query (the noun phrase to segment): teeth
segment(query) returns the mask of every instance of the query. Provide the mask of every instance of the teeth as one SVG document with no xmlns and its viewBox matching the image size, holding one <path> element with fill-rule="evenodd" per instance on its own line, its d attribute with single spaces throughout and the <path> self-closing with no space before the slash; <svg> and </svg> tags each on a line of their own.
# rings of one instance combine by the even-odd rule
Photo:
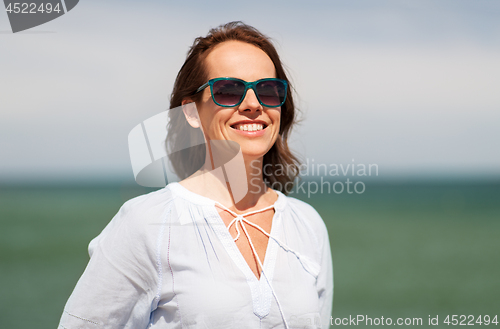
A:
<svg viewBox="0 0 500 329">
<path fill-rule="evenodd" d="M 246 131 L 259 131 L 263 129 L 263 125 L 261 124 L 242 124 L 244 125 L 240 125 L 237 127 L 239 130 Z"/>
</svg>

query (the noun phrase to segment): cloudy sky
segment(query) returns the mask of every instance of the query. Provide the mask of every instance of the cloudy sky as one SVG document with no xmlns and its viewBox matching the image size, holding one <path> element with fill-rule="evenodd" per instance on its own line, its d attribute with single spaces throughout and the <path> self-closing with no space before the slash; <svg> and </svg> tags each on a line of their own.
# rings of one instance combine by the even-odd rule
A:
<svg viewBox="0 0 500 329">
<path fill-rule="evenodd" d="M 53 21 L 21 33 L 12 34 L 6 12 L 0 8 L 0 181 L 72 180 L 109 178 L 125 181 L 133 179 L 127 143 L 128 132 L 140 122 L 168 108 L 169 96 L 176 75 L 194 38 L 207 33 L 208 29 L 232 20 L 241 20 L 256 27 L 274 39 L 296 89 L 303 122 L 294 132 L 293 147 L 307 160 L 328 164 L 378 164 L 380 177 L 411 176 L 500 176 L 500 2 L 496 0 L 403 0 L 381 1 L 366 0 L 316 1 L 106 1 L 82 0 L 72 11 Z"/>
</svg>

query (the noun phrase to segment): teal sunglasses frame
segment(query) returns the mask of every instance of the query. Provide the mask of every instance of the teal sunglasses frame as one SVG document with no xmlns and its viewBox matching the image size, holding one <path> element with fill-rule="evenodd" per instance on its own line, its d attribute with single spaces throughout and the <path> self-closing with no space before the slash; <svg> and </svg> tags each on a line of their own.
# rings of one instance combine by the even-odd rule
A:
<svg viewBox="0 0 500 329">
<path fill-rule="evenodd" d="M 199 93 L 207 87 L 210 86 L 210 90 L 212 99 L 215 104 L 222 107 L 235 107 L 241 104 L 246 96 L 248 89 L 252 89 L 254 92 L 260 104 L 265 107 L 272 108 L 281 107 L 285 103 L 288 89 L 288 84 L 286 80 L 275 78 L 270 78 L 260 79 L 253 82 L 247 82 L 241 79 L 228 77 L 217 78 L 211 79 L 196 90 L 195 94 Z M 215 82 L 224 80 L 235 81 L 241 82 L 245 85 L 245 89 L 239 102 L 233 105 L 225 105 L 218 103 L 215 99 L 213 91 L 213 86 Z M 266 81 L 278 81 L 284 84 L 285 94 L 283 100 L 279 105 L 273 105 L 271 106 L 264 103 L 261 100 L 256 89 L 256 85 L 261 82 L 265 82 Z"/>
</svg>

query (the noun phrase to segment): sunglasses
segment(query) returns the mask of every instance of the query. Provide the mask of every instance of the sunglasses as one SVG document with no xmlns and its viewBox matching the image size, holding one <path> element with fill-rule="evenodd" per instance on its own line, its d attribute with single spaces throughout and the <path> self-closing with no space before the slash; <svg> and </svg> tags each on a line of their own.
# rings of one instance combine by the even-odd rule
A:
<svg viewBox="0 0 500 329">
<path fill-rule="evenodd" d="M 245 97 L 248 89 L 253 89 L 260 104 L 265 107 L 279 107 L 284 104 L 286 97 L 288 84 L 285 80 L 274 78 L 261 79 L 253 82 L 247 82 L 243 80 L 235 78 L 224 77 L 212 79 L 198 88 L 196 92 L 197 93 L 210 86 L 212 99 L 217 106 L 226 107 L 234 107 L 240 105 Z"/>
</svg>

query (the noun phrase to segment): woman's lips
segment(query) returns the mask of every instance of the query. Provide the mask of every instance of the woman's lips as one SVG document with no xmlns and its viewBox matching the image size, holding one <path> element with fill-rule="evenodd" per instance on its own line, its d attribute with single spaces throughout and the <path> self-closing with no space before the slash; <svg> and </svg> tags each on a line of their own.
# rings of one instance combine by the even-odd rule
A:
<svg viewBox="0 0 500 329">
<path fill-rule="evenodd" d="M 262 123 L 238 123 L 236 124 L 231 126 L 232 129 L 239 134 L 250 137 L 256 137 L 264 135 L 267 125 L 266 125 Z"/>
<path fill-rule="evenodd" d="M 232 128 L 242 131 L 259 131 L 265 128 L 265 125 L 260 123 L 249 123 L 251 124 L 246 123 L 244 124 L 237 124 L 232 126 Z"/>
</svg>

